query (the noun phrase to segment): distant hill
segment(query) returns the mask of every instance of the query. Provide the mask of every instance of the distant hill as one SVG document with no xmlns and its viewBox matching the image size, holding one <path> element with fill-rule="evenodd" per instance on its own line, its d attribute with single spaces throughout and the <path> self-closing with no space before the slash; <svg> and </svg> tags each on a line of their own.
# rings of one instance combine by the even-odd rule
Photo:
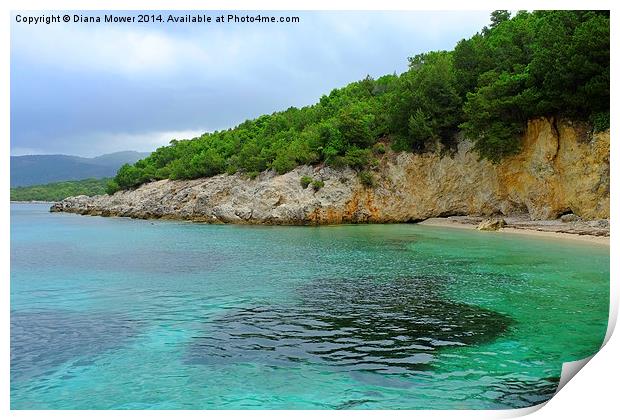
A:
<svg viewBox="0 0 620 420">
<path fill-rule="evenodd" d="M 66 181 L 51 183 L 43 185 L 23 186 L 10 189 L 10 197 L 11 201 L 59 201 L 71 196 L 85 195 L 90 196 L 98 195 L 106 193 L 106 185 L 110 178 L 104 178 L 100 179 L 88 179 L 76 181 Z"/>
<path fill-rule="evenodd" d="M 35 155 L 11 156 L 11 187 L 27 186 L 52 183 L 60 181 L 79 180 L 90 178 L 114 177 L 119 167 L 126 163 L 133 163 L 149 155 L 150 153 L 130 151 L 122 151 L 90 158 L 67 155 Z"/>
</svg>

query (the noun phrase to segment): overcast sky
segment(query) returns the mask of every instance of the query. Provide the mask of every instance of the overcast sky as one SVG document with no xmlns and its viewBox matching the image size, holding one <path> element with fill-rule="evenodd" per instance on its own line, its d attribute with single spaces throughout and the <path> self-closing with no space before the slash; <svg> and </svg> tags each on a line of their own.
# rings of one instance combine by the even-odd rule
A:
<svg viewBox="0 0 620 420">
<path fill-rule="evenodd" d="M 121 150 L 151 151 L 173 139 L 191 138 L 204 132 L 231 127 L 247 119 L 293 106 L 299 107 L 313 103 L 332 89 L 362 78 L 368 74 L 374 77 L 407 70 L 407 57 L 424 51 L 453 48 L 460 39 L 471 36 L 489 22 L 489 12 L 284 12 L 279 14 L 300 16 L 302 22 L 294 24 L 104 24 L 65 23 L 30 25 L 16 22 L 13 12 L 11 40 L 11 155 L 64 153 L 89 157 Z M 21 15 L 40 16 L 39 12 L 26 12 Z M 213 17 L 222 13 L 208 12 Z M 162 12 L 165 19 L 170 12 Z"/>
</svg>

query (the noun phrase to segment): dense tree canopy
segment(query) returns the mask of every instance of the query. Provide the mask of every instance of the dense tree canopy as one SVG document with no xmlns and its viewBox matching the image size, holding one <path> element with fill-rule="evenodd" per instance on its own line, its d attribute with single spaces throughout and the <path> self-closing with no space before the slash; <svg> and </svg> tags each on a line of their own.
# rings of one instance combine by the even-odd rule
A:
<svg viewBox="0 0 620 420">
<path fill-rule="evenodd" d="M 247 121 L 232 129 L 205 134 L 190 140 L 174 140 L 133 165 L 124 165 L 107 188 L 108 192 L 135 187 L 145 182 L 161 179 L 188 179 L 224 173 L 242 172 L 252 177 L 267 168 L 283 174 L 299 165 L 322 163 L 333 166 L 349 166 L 362 171 L 371 166 L 387 143 L 395 149 L 421 153 L 438 149 L 455 149 L 457 134 L 461 131 L 472 140 L 481 157 L 495 162 L 519 150 L 521 136 L 529 118 L 540 116 L 559 116 L 591 122 L 598 131 L 609 126 L 609 13 L 604 11 L 553 11 L 519 12 L 513 17 L 506 11 L 493 11 L 490 25 L 470 38 L 460 41 L 453 51 L 436 51 L 409 57 L 409 70 L 400 75 L 387 75 L 377 79 L 369 77 L 323 96 L 315 105 L 299 109 L 295 107 Z"/>
</svg>

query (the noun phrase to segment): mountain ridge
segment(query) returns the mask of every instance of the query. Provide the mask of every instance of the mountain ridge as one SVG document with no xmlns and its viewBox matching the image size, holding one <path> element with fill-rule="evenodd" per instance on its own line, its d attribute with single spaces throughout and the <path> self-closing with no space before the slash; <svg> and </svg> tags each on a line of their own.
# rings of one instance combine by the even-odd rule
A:
<svg viewBox="0 0 620 420">
<path fill-rule="evenodd" d="M 19 187 L 46 184 L 53 182 L 80 180 L 90 178 L 104 178 L 114 176 L 117 170 L 125 163 L 133 163 L 149 155 L 149 152 L 125 151 L 119 151 L 89 158 L 74 155 L 60 154 L 43 154 L 10 156 L 11 187 Z"/>
</svg>

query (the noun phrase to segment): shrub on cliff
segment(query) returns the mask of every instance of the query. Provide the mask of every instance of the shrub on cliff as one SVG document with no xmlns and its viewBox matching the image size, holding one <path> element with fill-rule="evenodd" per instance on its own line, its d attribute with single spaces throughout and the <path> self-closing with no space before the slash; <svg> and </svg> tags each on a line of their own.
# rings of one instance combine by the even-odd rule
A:
<svg viewBox="0 0 620 420">
<path fill-rule="evenodd" d="M 373 146 L 373 152 L 379 154 L 385 154 L 386 152 L 385 144 L 381 142 L 377 143 Z"/>
<path fill-rule="evenodd" d="M 344 161 L 346 165 L 352 168 L 357 169 L 361 169 L 365 167 L 369 164 L 371 157 L 371 151 L 367 149 L 360 149 L 356 147 L 352 147 L 346 152 Z"/>
<path fill-rule="evenodd" d="M 366 187 L 372 188 L 376 186 L 376 182 L 374 176 L 371 172 L 367 171 L 361 171 L 358 175 L 361 183 Z"/>
<path fill-rule="evenodd" d="M 590 118 L 591 123 L 595 132 L 603 131 L 610 128 L 610 114 L 608 110 L 607 112 L 603 112 L 592 114 Z"/>
<path fill-rule="evenodd" d="M 315 180 L 312 182 L 312 186 L 315 192 L 319 190 L 324 187 L 325 184 L 324 183 L 322 180 Z"/>
<path fill-rule="evenodd" d="M 300 179 L 300 184 L 303 189 L 306 189 L 310 183 L 312 183 L 313 180 L 314 179 L 308 176 L 302 176 Z"/>
<path fill-rule="evenodd" d="M 143 175 L 143 170 L 137 166 L 128 164 L 124 164 L 118 171 L 116 177 L 115 175 L 114 181 L 122 188 L 126 189 L 135 187 L 139 185 L 145 181 Z"/>
<path fill-rule="evenodd" d="M 105 190 L 108 195 L 112 195 L 113 194 L 121 189 L 119 185 L 113 180 L 109 180 L 106 184 Z"/>
</svg>

